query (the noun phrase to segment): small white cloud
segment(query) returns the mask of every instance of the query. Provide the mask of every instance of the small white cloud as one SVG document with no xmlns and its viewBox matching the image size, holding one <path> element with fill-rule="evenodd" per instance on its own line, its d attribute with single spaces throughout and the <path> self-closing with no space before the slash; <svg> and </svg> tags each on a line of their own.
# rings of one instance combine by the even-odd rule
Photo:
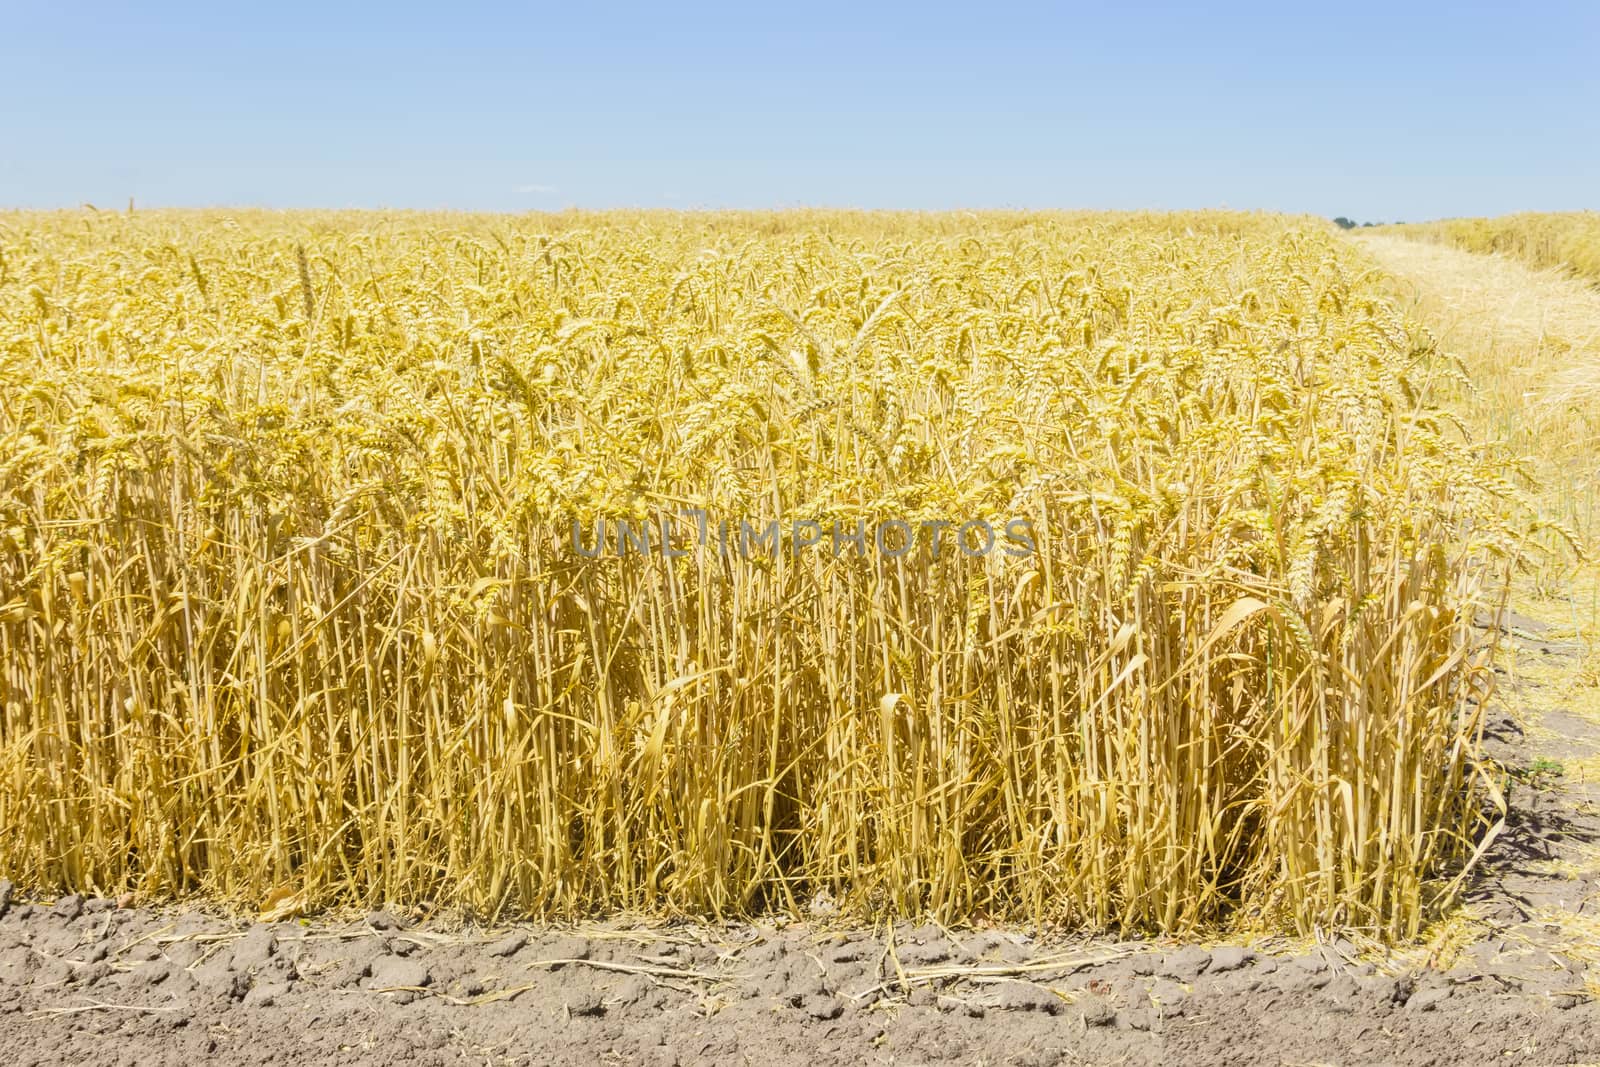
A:
<svg viewBox="0 0 1600 1067">
<path fill-rule="evenodd" d="M 551 194 L 558 192 L 557 188 L 553 186 L 544 184 L 535 184 L 529 183 L 516 186 L 513 191 L 519 194 L 534 194 L 538 195 Z"/>
</svg>

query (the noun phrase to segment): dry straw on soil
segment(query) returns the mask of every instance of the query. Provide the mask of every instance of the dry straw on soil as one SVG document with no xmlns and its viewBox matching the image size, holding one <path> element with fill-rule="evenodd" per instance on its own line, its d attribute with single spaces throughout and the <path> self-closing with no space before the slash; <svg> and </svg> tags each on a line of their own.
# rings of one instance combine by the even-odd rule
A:
<svg viewBox="0 0 1600 1067">
<path fill-rule="evenodd" d="M 724 914 L 831 899 L 847 912 L 1019 918 L 1180 930 L 1241 913 L 1291 928 L 1336 921 L 1406 935 L 1432 905 L 1431 880 L 1466 857 L 1495 791 L 1476 756 L 1487 665 L 1470 620 L 1519 546 L 1513 481 L 1471 449 L 1429 396 L 1455 369 L 1386 304 L 1350 248 L 1320 224 L 1258 216 L 468 216 L 70 213 L 0 217 L 0 866 L 30 882 L 255 900 L 292 890 L 308 901 L 419 900 L 552 917 L 610 908 Z M 1034 555 L 763 553 L 745 561 L 690 542 L 687 555 L 580 556 L 569 543 L 574 518 L 664 519 L 687 506 L 732 519 L 1032 519 Z"/>
</svg>

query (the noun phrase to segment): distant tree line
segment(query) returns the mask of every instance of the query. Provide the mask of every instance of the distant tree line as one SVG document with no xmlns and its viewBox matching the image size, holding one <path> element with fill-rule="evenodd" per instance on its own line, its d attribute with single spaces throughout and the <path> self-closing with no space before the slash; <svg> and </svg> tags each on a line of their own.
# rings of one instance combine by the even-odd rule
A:
<svg viewBox="0 0 1600 1067">
<path fill-rule="evenodd" d="M 1347 230 L 1362 227 L 1369 227 L 1387 225 L 1389 223 L 1368 221 L 1359 223 L 1356 221 L 1346 217 L 1341 216 L 1333 219 L 1333 223 L 1342 229 Z M 1402 223 L 1396 222 L 1397 225 Z"/>
</svg>

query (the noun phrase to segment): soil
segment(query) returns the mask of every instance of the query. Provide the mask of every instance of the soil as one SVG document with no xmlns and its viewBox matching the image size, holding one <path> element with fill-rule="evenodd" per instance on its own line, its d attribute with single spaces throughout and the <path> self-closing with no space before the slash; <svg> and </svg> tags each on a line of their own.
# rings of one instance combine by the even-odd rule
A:
<svg viewBox="0 0 1600 1067">
<path fill-rule="evenodd" d="M 949 932 L 933 927 L 899 929 L 893 938 L 812 928 L 596 927 L 477 935 L 415 927 L 383 912 L 344 925 L 250 924 L 199 913 L 115 908 L 110 901 L 68 898 L 13 907 L 0 924 L 0 1036 L 12 1064 L 187 1064 L 200 1059 L 244 1063 L 930 1063 L 1055 1064 L 1078 1063 L 1570 1063 L 1600 1060 L 1600 1009 L 1586 996 L 1584 964 L 1554 951 L 1509 948 L 1506 937 L 1479 942 L 1450 970 L 1380 967 L 1338 941 L 1290 956 L 1239 947 L 1036 941 L 1016 932 Z"/>
</svg>

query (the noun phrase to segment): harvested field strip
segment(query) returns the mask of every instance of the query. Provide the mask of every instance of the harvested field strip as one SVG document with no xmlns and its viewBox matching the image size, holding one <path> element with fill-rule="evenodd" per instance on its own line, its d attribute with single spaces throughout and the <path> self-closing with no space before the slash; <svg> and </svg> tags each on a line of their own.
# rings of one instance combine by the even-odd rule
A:
<svg viewBox="0 0 1600 1067">
<path fill-rule="evenodd" d="M 1457 218 L 1434 222 L 1383 227 L 1380 232 L 1449 245 L 1474 253 L 1502 253 L 1536 268 L 1552 268 L 1571 273 L 1591 285 L 1600 285 L 1600 211 L 1560 213 L 1524 213 L 1492 218 Z"/>
<path fill-rule="evenodd" d="M 1600 291 L 1553 270 L 1537 270 L 1517 261 L 1384 234 L 1362 235 L 1358 244 L 1398 281 L 1397 297 L 1407 312 L 1436 331 L 1439 348 L 1461 359 L 1473 387 L 1450 400 L 1480 440 L 1501 442 L 1537 478 L 1540 507 L 1580 532 L 1586 548 L 1600 547 L 1600 329 Z"/>
</svg>

